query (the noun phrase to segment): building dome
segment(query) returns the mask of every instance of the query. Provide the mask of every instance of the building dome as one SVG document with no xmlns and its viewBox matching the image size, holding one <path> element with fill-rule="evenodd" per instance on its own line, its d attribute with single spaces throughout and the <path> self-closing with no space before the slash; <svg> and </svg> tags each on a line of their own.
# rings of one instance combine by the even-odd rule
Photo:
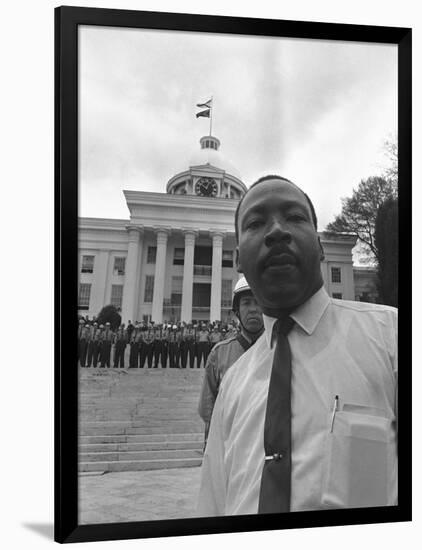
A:
<svg viewBox="0 0 422 550">
<path fill-rule="evenodd" d="M 246 187 L 241 180 L 241 176 L 233 164 L 222 155 L 220 151 L 220 140 L 214 136 L 209 135 L 201 137 L 200 142 L 200 148 L 189 158 L 188 165 L 188 169 L 178 173 L 169 180 L 167 184 L 167 193 L 174 194 L 194 194 L 202 196 L 225 198 L 240 199 L 246 191 Z"/>
<path fill-rule="evenodd" d="M 191 155 L 189 162 L 189 167 L 205 165 L 211 165 L 221 169 L 241 180 L 241 175 L 237 169 L 221 152 L 219 148 L 220 146 L 220 141 L 216 138 L 212 136 L 205 136 L 200 139 L 201 148 Z"/>
</svg>

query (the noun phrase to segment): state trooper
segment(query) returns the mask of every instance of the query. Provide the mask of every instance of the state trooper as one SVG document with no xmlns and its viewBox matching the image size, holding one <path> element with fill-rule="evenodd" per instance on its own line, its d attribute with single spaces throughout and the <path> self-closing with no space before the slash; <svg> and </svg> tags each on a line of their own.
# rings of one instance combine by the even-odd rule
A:
<svg viewBox="0 0 422 550">
<path fill-rule="evenodd" d="M 167 367 L 168 350 L 169 340 L 169 326 L 171 325 L 164 324 L 161 331 L 160 346 L 161 346 L 160 353 L 161 356 L 160 361 L 162 369 Z"/>
<path fill-rule="evenodd" d="M 127 331 L 122 323 L 114 335 L 113 341 L 114 343 L 114 363 L 113 367 L 116 368 L 124 368 L 124 358 L 125 350 L 128 340 Z"/>
<path fill-rule="evenodd" d="M 173 325 L 168 331 L 168 348 L 169 368 L 176 368 L 176 358 L 178 347 L 179 341 L 178 343 L 177 329 L 177 325 Z"/>
<path fill-rule="evenodd" d="M 140 361 L 141 356 L 142 340 L 142 334 L 141 325 L 137 322 L 134 329 L 131 332 L 130 345 L 129 364 L 129 368 L 137 368 Z"/>
<path fill-rule="evenodd" d="M 210 335 L 205 323 L 202 323 L 201 327 L 197 333 L 197 355 L 196 353 L 197 361 L 197 368 L 200 368 L 202 359 L 203 359 L 204 365 L 205 366 L 210 350 L 209 346 L 210 342 Z"/>
<path fill-rule="evenodd" d="M 92 322 L 94 323 L 90 326 L 89 333 L 89 337 L 87 353 L 87 368 L 92 366 L 94 357 L 98 358 L 98 339 L 100 332 L 97 322 Z M 94 365 L 96 368 L 97 361 L 98 360 L 94 360 Z"/>
<path fill-rule="evenodd" d="M 146 358 L 148 363 L 148 368 L 152 367 L 154 347 L 154 332 L 153 328 L 151 324 L 149 324 L 147 330 L 142 331 L 142 344 L 141 355 L 140 368 L 144 368 Z"/>
<path fill-rule="evenodd" d="M 154 359 L 154 368 L 158 368 L 158 367 L 160 360 L 162 348 L 161 337 L 162 324 L 156 324 L 153 331 L 154 335 L 154 339 L 153 344 L 154 349 L 153 353 Z"/>
<path fill-rule="evenodd" d="M 101 363 L 101 355 L 102 343 L 103 333 L 105 328 L 103 324 L 99 324 L 98 331 L 95 335 L 96 345 L 93 350 L 93 367 L 96 368 L 99 360 Z"/>
<path fill-rule="evenodd" d="M 199 400 L 198 411 L 205 424 L 205 445 L 207 439 L 212 413 L 222 379 L 226 372 L 249 347 L 257 340 L 264 330 L 262 311 L 255 299 L 245 277 L 241 277 L 237 283 L 233 292 L 232 309 L 239 321 L 240 332 L 220 342 L 216 343 L 210 353 L 205 369 L 205 374 Z M 218 327 L 215 327 L 214 331 L 218 332 Z"/>
<path fill-rule="evenodd" d="M 181 360 L 183 345 L 184 345 L 183 338 L 183 329 L 182 325 L 179 321 L 177 324 L 176 333 L 176 340 L 177 344 L 176 349 L 175 364 L 175 368 L 181 368 Z"/>
<path fill-rule="evenodd" d="M 86 362 L 87 350 L 89 335 L 89 325 L 85 323 L 85 322 L 82 318 L 79 322 L 78 335 L 78 356 L 79 362 L 81 367 L 86 367 Z"/>
<path fill-rule="evenodd" d="M 186 368 L 187 362 L 187 357 L 189 353 L 189 364 L 190 368 L 194 368 L 195 354 L 195 341 L 196 339 L 195 334 L 195 330 L 190 322 L 183 332 L 183 344 L 181 357 L 182 363 L 182 368 Z"/>
<path fill-rule="evenodd" d="M 114 337 L 114 333 L 110 327 L 110 322 L 106 322 L 105 327 L 101 335 L 101 352 L 100 356 L 101 358 L 101 362 L 100 367 L 104 369 L 106 365 L 110 369 L 110 362 L 111 348 Z"/>
</svg>

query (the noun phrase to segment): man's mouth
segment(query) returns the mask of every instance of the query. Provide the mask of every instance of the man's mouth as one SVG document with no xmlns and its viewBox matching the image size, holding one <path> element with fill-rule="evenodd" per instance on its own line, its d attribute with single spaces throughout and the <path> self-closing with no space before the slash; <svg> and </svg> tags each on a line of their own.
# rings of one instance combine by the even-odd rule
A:
<svg viewBox="0 0 422 550">
<path fill-rule="evenodd" d="M 288 269 L 296 265 L 296 261 L 294 257 L 290 254 L 286 253 L 279 254 L 274 254 L 267 258 L 264 265 L 265 268 L 273 268 Z"/>
</svg>

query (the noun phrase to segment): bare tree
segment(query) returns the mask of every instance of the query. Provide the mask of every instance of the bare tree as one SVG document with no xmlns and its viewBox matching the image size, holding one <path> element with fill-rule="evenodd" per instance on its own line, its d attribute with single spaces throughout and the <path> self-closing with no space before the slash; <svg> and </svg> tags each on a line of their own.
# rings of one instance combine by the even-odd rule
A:
<svg viewBox="0 0 422 550">
<path fill-rule="evenodd" d="M 389 165 L 384 172 L 383 177 L 388 180 L 395 185 L 396 189 L 398 184 L 398 150 L 397 135 L 391 136 L 385 140 L 383 148 L 385 155 L 389 161 Z"/>
</svg>

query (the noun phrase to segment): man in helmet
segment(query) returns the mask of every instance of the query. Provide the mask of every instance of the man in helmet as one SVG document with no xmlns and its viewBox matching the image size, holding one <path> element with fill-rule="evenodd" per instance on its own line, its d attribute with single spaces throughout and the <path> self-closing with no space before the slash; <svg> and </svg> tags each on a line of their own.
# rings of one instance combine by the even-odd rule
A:
<svg viewBox="0 0 422 550">
<path fill-rule="evenodd" d="M 78 335 L 78 357 L 81 367 L 86 367 L 86 361 L 89 331 L 89 325 L 85 324 L 85 320 L 80 318 L 79 322 Z"/>
<path fill-rule="evenodd" d="M 211 417 L 221 381 L 225 373 L 245 351 L 250 348 L 263 332 L 263 321 L 261 308 L 257 303 L 245 278 L 243 276 L 237 283 L 233 292 L 232 308 L 239 321 L 240 327 L 239 333 L 216 344 L 210 352 L 206 365 L 204 378 L 200 396 L 198 411 L 205 423 L 205 445 L 207 438 Z"/>
</svg>

